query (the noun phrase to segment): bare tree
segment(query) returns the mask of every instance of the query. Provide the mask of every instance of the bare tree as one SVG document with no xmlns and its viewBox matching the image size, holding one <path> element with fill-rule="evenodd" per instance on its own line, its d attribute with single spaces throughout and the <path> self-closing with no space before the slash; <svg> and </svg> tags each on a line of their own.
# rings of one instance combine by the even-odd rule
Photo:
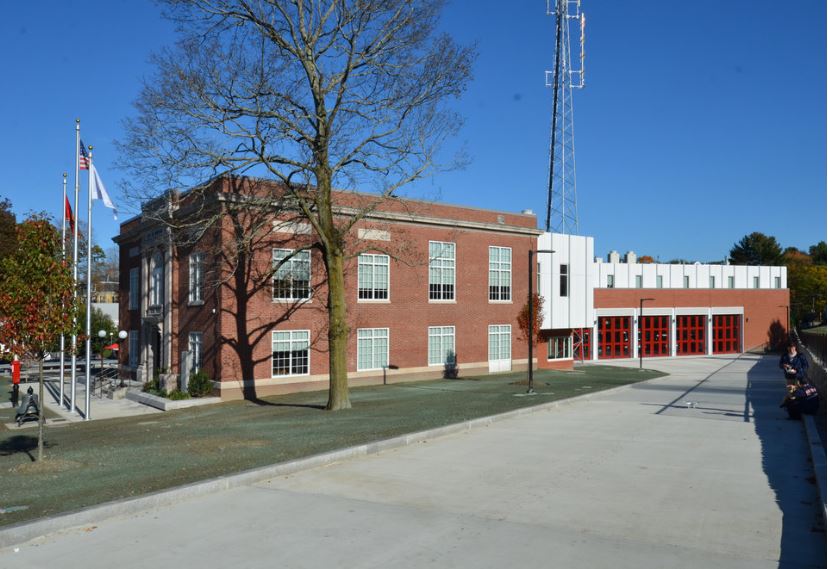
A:
<svg viewBox="0 0 828 569">
<path fill-rule="evenodd" d="M 314 239 L 307 246 L 317 250 L 323 260 L 328 293 L 327 299 L 330 389 L 327 409 L 349 408 L 346 357 L 348 331 L 344 285 L 345 263 L 354 252 L 349 237 L 357 223 L 408 183 L 449 164 L 439 164 L 436 158 L 442 143 L 460 127 L 460 116 L 446 108 L 447 101 L 460 95 L 470 80 L 474 49 L 457 45 L 448 35 L 435 33 L 442 0 L 166 0 L 166 16 L 179 23 L 180 41 L 154 58 L 157 73 L 147 81 L 136 103 L 137 116 L 126 122 L 127 135 L 121 145 L 123 165 L 130 171 L 134 185 L 126 188 L 127 194 L 146 196 L 145 189 L 183 189 L 220 174 L 247 174 L 280 182 L 266 206 L 282 212 L 294 211 L 311 225 Z M 342 207 L 335 202 L 334 187 L 372 191 L 372 197 Z"/>
</svg>

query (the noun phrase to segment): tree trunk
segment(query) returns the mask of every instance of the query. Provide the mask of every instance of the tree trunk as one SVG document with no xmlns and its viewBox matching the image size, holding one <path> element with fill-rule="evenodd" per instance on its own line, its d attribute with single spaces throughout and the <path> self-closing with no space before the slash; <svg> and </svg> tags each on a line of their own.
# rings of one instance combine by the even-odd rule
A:
<svg viewBox="0 0 828 569">
<path fill-rule="evenodd" d="M 38 404 L 39 417 L 38 420 L 38 456 L 37 460 L 40 461 L 43 459 L 43 432 L 45 419 L 44 398 L 44 389 L 43 366 L 43 358 L 40 358 L 38 364 L 39 377 Z"/>
<path fill-rule="evenodd" d="M 328 337 L 329 345 L 329 373 L 330 379 L 329 398 L 326 410 L 338 410 L 351 408 L 348 385 L 347 366 L 348 326 L 345 296 L 344 273 L 344 257 L 341 251 L 326 252 L 327 275 L 328 279 L 329 323 Z"/>
</svg>

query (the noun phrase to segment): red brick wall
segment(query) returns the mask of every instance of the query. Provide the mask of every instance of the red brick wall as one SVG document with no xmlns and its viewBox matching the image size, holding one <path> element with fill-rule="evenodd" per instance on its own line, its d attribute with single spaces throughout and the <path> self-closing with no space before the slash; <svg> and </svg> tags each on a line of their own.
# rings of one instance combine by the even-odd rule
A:
<svg viewBox="0 0 828 569">
<path fill-rule="evenodd" d="M 389 362 L 401 368 L 427 368 L 428 326 L 455 326 L 455 347 L 459 364 L 480 363 L 486 367 L 488 359 L 488 324 L 508 324 L 512 326 L 512 359 L 526 359 L 526 344 L 519 341 L 516 316 L 526 294 L 527 252 L 535 237 L 487 231 L 435 227 L 411 224 L 375 224 L 362 227 L 379 227 L 391 233 L 391 242 L 363 240 L 357 244 L 367 252 L 390 252 L 400 259 L 391 258 L 389 301 L 358 301 L 357 296 L 357 258 L 351 259 L 346 267 L 346 288 L 351 334 L 348 351 L 348 372 L 357 372 L 357 328 L 389 328 Z M 271 300 L 271 289 L 267 287 L 250 298 L 246 319 L 237 319 L 238 305 L 229 286 L 222 291 L 221 331 L 225 342 L 221 352 L 221 380 L 226 381 L 249 379 L 240 362 L 245 353 L 237 342 L 239 329 L 246 324 L 254 362 L 253 375 L 256 379 L 271 379 L 271 330 L 310 330 L 313 343 L 310 375 L 324 375 L 328 372 L 325 304 L 327 291 L 322 278 L 324 271 L 321 257 L 315 252 L 312 257 L 312 283 L 315 294 L 310 302 L 299 307 Z M 428 302 L 428 245 L 430 240 L 456 242 L 456 290 L 454 302 Z M 490 303 L 488 299 L 488 246 L 512 247 L 512 303 Z M 270 248 L 262 248 L 257 259 L 257 266 L 262 270 L 271 262 Z M 442 366 L 430 368 L 436 373 L 442 372 Z M 369 372 L 380 377 L 382 372 Z"/>
<path fill-rule="evenodd" d="M 744 307 L 744 350 L 766 345 L 771 327 L 775 322 L 787 328 L 785 306 L 789 304 L 789 289 L 604 289 L 595 289 L 594 304 L 595 308 L 638 308 L 641 297 L 656 299 L 645 303 L 645 308 L 700 307 Z"/>
</svg>

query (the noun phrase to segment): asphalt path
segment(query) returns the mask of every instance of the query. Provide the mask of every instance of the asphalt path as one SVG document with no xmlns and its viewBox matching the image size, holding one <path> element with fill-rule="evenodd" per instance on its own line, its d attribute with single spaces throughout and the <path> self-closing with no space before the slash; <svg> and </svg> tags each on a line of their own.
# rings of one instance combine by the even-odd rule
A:
<svg viewBox="0 0 828 569">
<path fill-rule="evenodd" d="M 740 358 L 698 358 L 647 361 L 647 366 L 671 372 L 671 376 L 618 389 L 566 406 L 502 421 L 480 429 L 181 502 L 174 505 L 53 534 L 0 552 L 0 567 L 28 568 L 195 567 L 289 568 L 548 567 L 573 568 L 784 568 L 825 567 L 825 537 L 802 424 L 787 420 L 778 405 L 783 391 L 774 359 L 748 355 Z"/>
</svg>

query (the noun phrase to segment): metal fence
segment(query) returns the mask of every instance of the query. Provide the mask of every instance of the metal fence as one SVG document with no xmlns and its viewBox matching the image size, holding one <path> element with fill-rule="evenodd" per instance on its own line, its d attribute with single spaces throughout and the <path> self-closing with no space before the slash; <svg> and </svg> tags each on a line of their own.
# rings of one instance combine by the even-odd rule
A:
<svg viewBox="0 0 828 569">
<path fill-rule="evenodd" d="M 802 330 L 798 332 L 800 341 L 804 344 L 815 358 L 818 359 L 822 366 L 825 367 L 826 357 L 826 339 L 828 338 L 823 332 L 822 334 L 808 331 L 809 330 Z"/>
</svg>

